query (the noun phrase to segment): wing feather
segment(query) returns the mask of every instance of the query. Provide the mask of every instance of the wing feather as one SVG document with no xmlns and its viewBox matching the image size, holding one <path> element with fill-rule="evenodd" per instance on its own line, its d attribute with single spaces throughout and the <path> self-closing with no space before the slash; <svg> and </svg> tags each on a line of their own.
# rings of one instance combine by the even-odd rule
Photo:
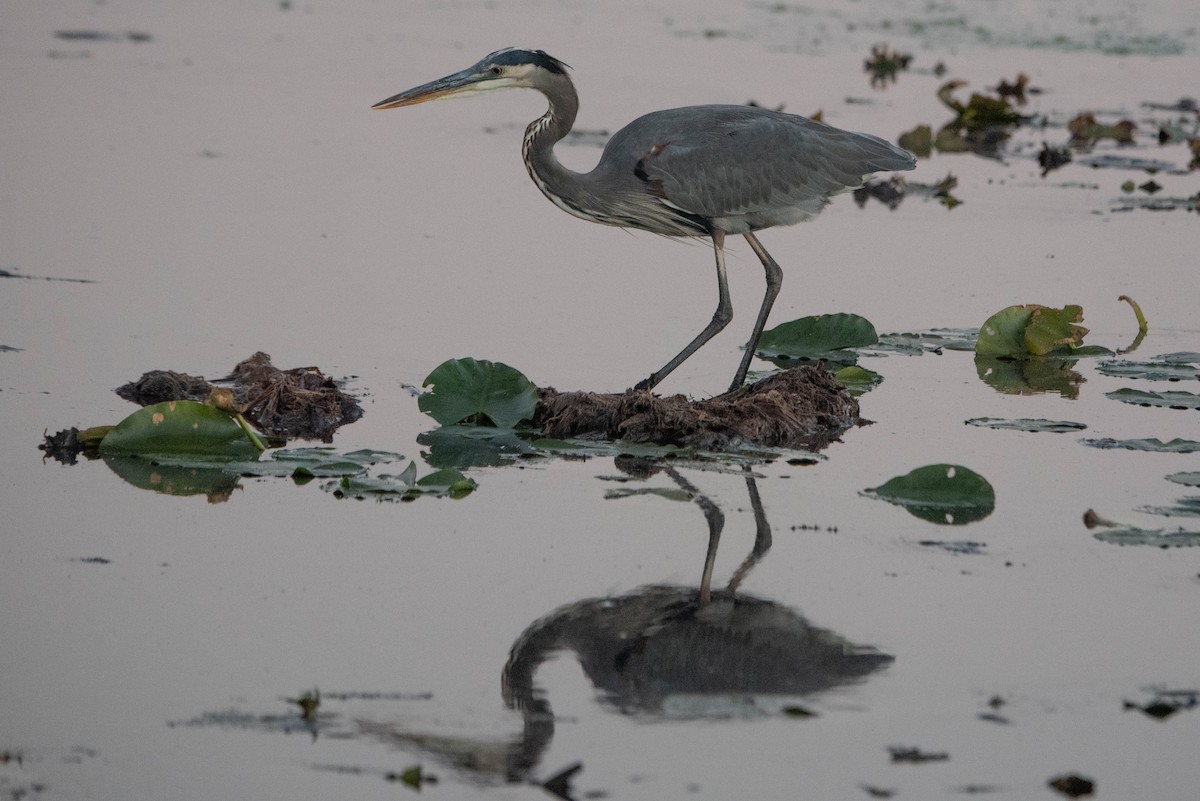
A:
<svg viewBox="0 0 1200 801">
<path fill-rule="evenodd" d="M 747 230 L 806 219 L 819 212 L 832 195 L 860 186 L 867 175 L 878 171 L 911 169 L 916 162 L 911 154 L 874 136 L 841 130 L 803 117 L 747 106 L 696 106 L 652 113 L 631 123 L 610 141 L 607 156 L 622 161 L 635 157 L 634 172 L 657 198 L 675 209 L 712 220 L 744 220 Z"/>
</svg>

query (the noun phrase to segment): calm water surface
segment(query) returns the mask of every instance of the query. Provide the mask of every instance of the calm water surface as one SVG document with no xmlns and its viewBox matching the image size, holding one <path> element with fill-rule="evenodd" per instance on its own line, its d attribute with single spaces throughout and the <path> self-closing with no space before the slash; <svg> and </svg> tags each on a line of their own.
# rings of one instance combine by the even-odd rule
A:
<svg viewBox="0 0 1200 801">
<path fill-rule="evenodd" d="M 468 355 L 512 363 L 541 385 L 620 391 L 666 359 L 709 318 L 713 302 L 708 248 L 582 224 L 544 202 L 518 161 L 520 130 L 545 107 L 531 92 L 375 114 L 370 103 L 512 44 L 543 48 L 573 65 L 582 101 L 580 128 L 611 131 L 644 111 L 691 103 L 756 101 L 888 137 L 949 118 L 934 93 L 950 77 L 969 81 L 960 98 L 1024 71 L 1043 90 L 1026 109 L 1051 119 L 1046 131 L 1020 131 L 1005 160 L 938 154 L 919 163 L 913 182 L 958 178 L 957 209 L 912 196 L 893 211 L 840 198 L 815 223 L 762 235 L 787 274 L 773 322 L 821 312 L 857 311 L 885 331 L 974 326 L 1010 303 L 1082 304 L 1093 343 L 1124 348 L 1137 332 L 1122 292 L 1140 300 L 1152 327 L 1136 356 L 1200 350 L 1195 284 L 1196 214 L 1124 210 L 1123 181 L 1160 183 L 1159 197 L 1188 198 L 1200 189 L 1181 145 L 1156 146 L 1156 124 L 1185 116 L 1143 106 L 1195 94 L 1197 13 L 1183 4 L 1059 4 L 1037 25 L 1042 6 L 885 4 L 571 3 L 274 4 L 70 3 L 12 8 L 0 30 L 6 191 L 0 195 L 0 269 L 57 281 L 4 279 L 0 291 L 0 358 L 4 484 L 0 579 L 0 793 L 62 799 L 396 797 L 395 775 L 417 764 L 439 781 L 421 792 L 449 798 L 547 798 L 536 785 L 578 762 L 573 798 L 865 798 L 864 786 L 927 799 L 987 788 L 1002 798 L 1048 798 L 1047 779 L 1074 771 L 1097 781 L 1099 798 L 1187 798 L 1200 781 L 1196 711 L 1157 721 L 1122 706 L 1150 699 L 1147 687 L 1200 688 L 1200 551 L 1109 545 L 1081 525 L 1084 509 L 1146 528 L 1198 527 L 1195 519 L 1139 512 L 1196 494 L 1163 476 L 1200 469 L 1196 455 L 1092 450 L 1081 436 L 1200 440 L 1195 412 L 1121 405 L 1104 394 L 1122 387 L 1197 390 L 1196 383 L 1161 385 L 1106 377 L 1081 360 L 1078 394 L 1003 395 L 981 381 L 970 353 L 872 359 L 885 382 L 861 401 L 873 425 L 851 431 L 817 463 L 714 470 L 687 464 L 633 483 L 610 458 L 470 470 L 480 488 L 467 498 L 398 504 L 340 501 L 313 485 L 249 478 L 223 503 L 155 494 L 124 483 L 99 461 L 67 467 L 39 458 L 41 431 L 116 422 L 132 410 L 110 390 L 152 368 L 219 376 L 258 349 L 284 367 L 318 365 L 361 395 L 367 416 L 338 434 L 337 448 L 376 447 L 422 461 L 417 436 L 432 427 L 407 390 L 444 359 Z M 936 525 L 858 493 L 924 464 L 968 465 L 996 487 L 996 511 L 968 527 Z M 1096 152 L 1164 160 L 1180 173 L 1067 167 L 1042 178 L 1035 157 L 1042 141 L 1065 143 L 1064 121 L 1084 110 L 1139 123 L 1137 148 Z M 702 397 L 724 389 L 761 291 L 761 267 L 737 244 L 729 257 L 736 322 L 661 387 Z M 860 69 L 873 43 L 914 53 L 913 69 L 882 91 Z M 1025 434 L 961 425 L 979 416 L 1081 421 L 1085 434 Z M 696 606 L 715 508 L 724 515 L 708 608 Z M 607 499 L 610 489 L 684 487 L 712 506 L 650 494 Z M 317 687 L 324 697 L 316 724 L 305 723 L 286 699 Z M 892 764 L 892 746 L 949 756 L 920 764 Z M 559 148 L 570 167 L 591 168 L 598 148 Z M 969 555 L 925 541 L 978 542 Z"/>
</svg>

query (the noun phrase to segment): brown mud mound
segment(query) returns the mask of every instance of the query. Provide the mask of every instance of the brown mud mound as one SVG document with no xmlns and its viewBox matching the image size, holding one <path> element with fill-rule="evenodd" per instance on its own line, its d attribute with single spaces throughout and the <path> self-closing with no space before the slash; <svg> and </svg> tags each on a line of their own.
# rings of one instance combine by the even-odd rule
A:
<svg viewBox="0 0 1200 801">
<path fill-rule="evenodd" d="M 539 388 L 539 400 L 533 423 L 549 438 L 622 439 L 642 443 L 671 444 L 709 450 L 727 450 L 744 444 L 817 450 L 837 440 L 846 429 L 862 423 L 858 402 L 837 381 L 823 363 L 801 366 L 770 376 L 740 390 L 705 400 L 693 401 L 681 395 L 660 398 L 646 391 L 628 390 L 623 394 L 604 394 L 588 392 L 561 393 L 551 388 Z"/>
<path fill-rule="evenodd" d="M 230 376 L 219 383 L 231 383 L 236 403 L 245 417 L 267 434 L 330 441 L 336 428 L 361 418 L 363 410 L 355 399 L 341 390 L 336 381 L 325 375 L 317 367 L 305 367 L 282 370 L 272 365 L 269 354 L 258 352 L 237 365 Z M 144 406 L 170 400 L 205 400 L 215 387 L 202 377 L 162 370 L 147 372 L 136 381 L 115 390 L 121 397 Z"/>
</svg>

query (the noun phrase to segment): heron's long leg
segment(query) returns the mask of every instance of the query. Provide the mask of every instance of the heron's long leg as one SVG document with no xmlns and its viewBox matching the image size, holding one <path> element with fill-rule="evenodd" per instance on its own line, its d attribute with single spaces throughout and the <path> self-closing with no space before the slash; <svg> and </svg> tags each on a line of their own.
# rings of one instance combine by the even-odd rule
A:
<svg viewBox="0 0 1200 801">
<path fill-rule="evenodd" d="M 730 387 L 730 392 L 739 389 L 744 382 L 771 309 L 781 287 L 783 274 L 779 266 L 752 233 L 745 233 L 744 237 L 761 261 L 766 273 L 766 292 L 752 331 L 752 335 L 746 346 L 744 354 L 734 379 Z"/>
<path fill-rule="evenodd" d="M 665 466 L 664 471 L 680 488 L 687 492 L 702 510 L 709 528 L 709 540 L 702 575 L 699 602 L 703 605 L 711 602 L 711 580 L 718 548 L 725 521 L 725 517 L 719 506 L 688 481 L 673 467 Z"/>
<path fill-rule="evenodd" d="M 648 378 L 638 383 L 635 388 L 641 390 L 650 390 L 720 331 L 732 320 L 732 306 L 728 289 L 724 253 L 725 232 L 716 231 L 712 235 L 717 271 L 719 298 L 718 306 L 710 322 L 685 348 L 662 368 L 654 373 Z M 770 273 L 768 269 L 768 284 L 770 281 Z M 765 321 L 765 313 L 761 314 Z M 757 243 L 753 240 L 752 246 Z"/>
<path fill-rule="evenodd" d="M 749 572 L 762 558 L 771 547 L 773 542 L 771 528 L 764 511 L 754 475 L 749 467 L 744 467 L 745 479 L 756 526 L 756 536 L 752 551 L 735 571 L 728 584 L 727 589 L 731 592 L 735 591 Z"/>
</svg>

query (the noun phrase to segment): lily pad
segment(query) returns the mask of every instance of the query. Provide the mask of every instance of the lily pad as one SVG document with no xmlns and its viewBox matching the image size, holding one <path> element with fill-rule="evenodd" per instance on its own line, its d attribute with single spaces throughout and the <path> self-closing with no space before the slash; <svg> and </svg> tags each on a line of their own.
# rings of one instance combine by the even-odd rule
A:
<svg viewBox="0 0 1200 801">
<path fill-rule="evenodd" d="M 1151 406 L 1185 410 L 1200 409 L 1200 395 L 1184 391 L 1169 391 L 1157 392 L 1127 388 L 1105 393 L 1107 397 L 1127 403 L 1143 406 Z"/>
<path fill-rule="evenodd" d="M 449 469 L 439 470 L 418 479 L 416 463 L 412 461 L 402 473 L 394 475 L 364 476 L 345 476 L 338 481 L 328 483 L 323 487 L 339 497 L 347 497 L 359 499 L 371 498 L 410 501 L 422 495 L 457 498 L 463 498 L 477 488 L 477 483 L 457 470 Z"/>
<path fill-rule="evenodd" d="M 856 365 L 849 365 L 835 371 L 834 378 L 853 395 L 858 396 L 868 392 L 883 381 L 883 375 Z"/>
<path fill-rule="evenodd" d="M 822 359 L 842 363 L 852 362 L 857 356 L 846 349 L 870 346 L 878 341 L 878 335 L 873 325 L 866 319 L 856 314 L 835 313 L 805 317 L 783 323 L 762 333 L 757 353 L 768 360 L 811 360 Z"/>
<path fill-rule="evenodd" d="M 402 454 L 372 449 L 363 449 L 342 453 L 331 447 L 312 447 L 279 450 L 270 452 L 270 460 L 281 464 L 294 465 L 316 475 L 318 471 L 328 472 L 336 465 L 353 465 L 364 469 L 375 465 L 393 463 L 403 459 Z"/>
<path fill-rule="evenodd" d="M 968 468 L 958 465 L 934 464 L 918 468 L 905 475 L 896 477 L 876 488 L 864 490 L 863 493 L 903 507 L 916 517 L 940 524 L 960 525 L 980 520 L 991 514 L 995 506 L 995 491 L 986 479 Z"/>
<path fill-rule="evenodd" d="M 922 540 L 917 543 L 922 546 L 940 549 L 955 555 L 979 555 L 985 553 L 986 543 L 968 540 Z"/>
<path fill-rule="evenodd" d="M 1112 377 L 1158 381 L 1170 381 L 1193 380 L 1200 378 L 1200 354 L 1189 353 L 1185 354 L 1169 354 L 1150 361 L 1116 360 L 1105 360 L 1097 364 L 1096 368 L 1101 374 Z M 1175 355 L 1193 357 L 1193 359 L 1171 361 L 1167 358 Z"/>
<path fill-rule="evenodd" d="M 613 441 L 573 439 L 537 438 L 531 444 L 545 454 L 560 456 L 565 458 L 634 456 L 652 459 L 678 459 L 682 458 L 695 459 L 701 458 L 701 452 L 693 448 L 682 447 L 672 444 L 638 443 L 622 440 Z"/>
<path fill-rule="evenodd" d="M 1186 486 L 1200 487 L 1200 472 L 1178 472 L 1165 476 L 1166 480 Z"/>
<path fill-rule="evenodd" d="M 1200 352 L 1172 352 L 1157 356 L 1153 361 L 1166 364 L 1188 364 L 1200 367 Z"/>
<path fill-rule="evenodd" d="M 137 456 L 149 459 L 173 456 L 197 457 L 207 461 L 255 460 L 259 452 L 239 425 L 230 415 L 208 405 L 193 401 L 171 401 L 144 407 L 128 416 L 109 431 L 99 445 L 99 453 L 104 456 Z"/>
<path fill-rule="evenodd" d="M 933 328 L 926 331 L 880 334 L 878 342 L 869 350 L 876 351 L 889 351 L 909 355 L 917 355 L 927 352 L 939 352 L 943 350 L 962 351 L 973 351 L 978 337 L 978 329 Z"/>
<path fill-rule="evenodd" d="M 1064 433 L 1084 430 L 1088 427 L 1083 423 L 1042 419 L 1021 418 L 1017 419 L 1006 419 L 986 417 L 968 419 L 964 422 L 968 425 L 1004 430 L 1013 430 L 1029 432 L 1041 432 Z"/>
<path fill-rule="evenodd" d="M 430 414 L 441 426 L 452 425 L 467 421 L 483 424 L 489 423 L 502 428 L 512 428 L 522 421 L 532 418 L 537 402 L 537 387 L 518 370 L 502 363 L 466 358 L 447 361 L 435 368 L 423 382 L 423 386 L 432 386 L 431 390 L 417 398 L 420 411 Z"/>
<path fill-rule="evenodd" d="M 1104 449 L 1121 449 L 1165 453 L 1187 453 L 1200 452 L 1200 442 L 1178 438 L 1173 439 L 1165 443 L 1156 438 L 1127 439 L 1121 440 L 1110 438 L 1084 439 L 1080 441 L 1089 446 Z"/>
<path fill-rule="evenodd" d="M 104 460 L 110 469 L 133 486 L 172 496 L 207 495 L 212 502 L 228 499 L 239 485 L 242 477 L 291 477 L 298 485 L 319 477 L 363 476 L 371 466 L 399 461 L 403 458 L 400 454 L 366 449 L 342 453 L 330 447 L 316 447 L 272 451 L 263 459 L 215 460 L 206 455 L 167 454 L 144 458 L 122 455 L 104 455 Z"/>
<path fill-rule="evenodd" d="M 1186 531 L 1180 528 L 1174 531 L 1150 530 L 1133 527 L 1120 527 L 1097 532 L 1094 535 L 1097 540 L 1119 545 L 1140 545 L 1160 548 L 1189 547 L 1200 546 L 1200 531 Z"/>
<path fill-rule="evenodd" d="M 1146 506 L 1138 507 L 1135 511 L 1167 517 L 1200 517 L 1200 496 L 1189 496 L 1178 500 L 1174 506 Z"/>
<path fill-rule="evenodd" d="M 1075 305 L 1068 305 L 1058 309 L 1032 304 L 1007 307 L 988 318 L 981 327 L 974 351 L 981 356 L 1024 358 L 1031 356 L 1044 356 L 1054 353 L 1069 353 L 1081 346 L 1088 330 L 1077 324 L 1083 319 L 1082 307 Z"/>
</svg>

